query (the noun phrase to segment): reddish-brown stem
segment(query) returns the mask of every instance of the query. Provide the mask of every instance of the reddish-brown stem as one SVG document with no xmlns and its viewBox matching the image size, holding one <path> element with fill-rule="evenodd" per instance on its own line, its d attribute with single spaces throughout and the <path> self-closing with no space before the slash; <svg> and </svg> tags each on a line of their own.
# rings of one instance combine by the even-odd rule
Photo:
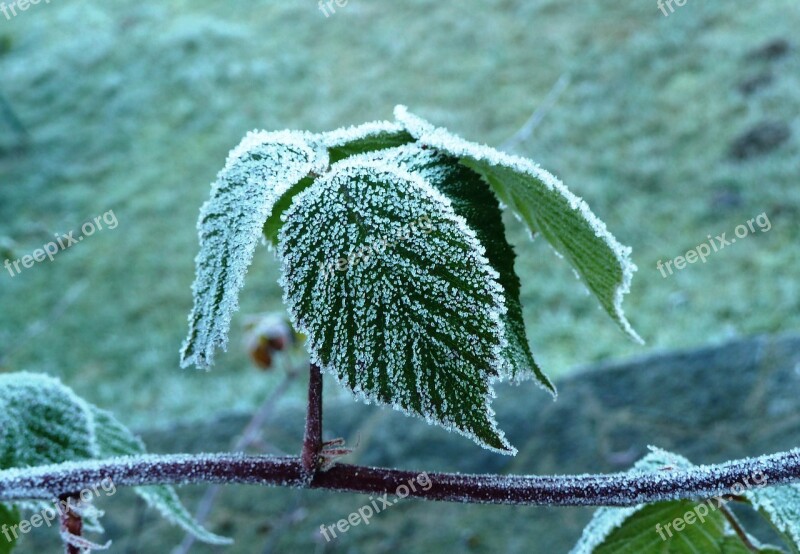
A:
<svg viewBox="0 0 800 554">
<path fill-rule="evenodd" d="M 320 369 L 317 365 L 311 363 L 310 368 L 308 395 L 308 403 L 306 419 L 305 432 L 301 457 L 303 468 L 309 482 L 313 479 L 319 465 L 319 457 L 322 446 L 322 377 Z"/>
<path fill-rule="evenodd" d="M 78 537 L 82 535 L 83 522 L 80 516 L 72 508 L 72 501 L 77 498 L 77 495 L 69 494 L 64 494 L 59 497 L 60 526 L 62 533 Z M 65 542 L 65 554 L 81 554 L 81 549 L 76 545 Z"/>
<path fill-rule="evenodd" d="M 755 481 L 771 486 L 800 482 L 800 449 L 788 452 L 683 470 L 665 470 L 630 474 L 555 476 L 472 475 L 426 472 L 427 478 L 420 479 L 422 472 L 339 464 L 326 471 L 317 471 L 310 480 L 301 457 L 248 456 L 229 454 L 207 455 L 138 456 L 96 461 L 72 462 L 48 466 L 0 471 L 0 502 L 12 502 L 27 499 L 47 499 L 67 491 L 85 489 L 104 479 L 110 479 L 118 486 L 203 483 L 250 484 L 322 489 L 373 494 L 395 494 L 401 485 L 406 485 L 408 496 L 431 500 L 470 503 L 565 506 L 630 506 L 667 500 L 690 498 L 707 498 L 727 494 L 744 483 Z M 423 489 L 420 481 L 431 484 Z M 415 481 L 415 487 L 409 487 L 409 481 Z"/>
<path fill-rule="evenodd" d="M 747 549 L 753 552 L 760 552 L 761 550 L 756 546 L 752 542 L 733 512 L 724 505 L 720 506 L 720 510 L 723 515 L 731 526 L 731 527 Z"/>
</svg>

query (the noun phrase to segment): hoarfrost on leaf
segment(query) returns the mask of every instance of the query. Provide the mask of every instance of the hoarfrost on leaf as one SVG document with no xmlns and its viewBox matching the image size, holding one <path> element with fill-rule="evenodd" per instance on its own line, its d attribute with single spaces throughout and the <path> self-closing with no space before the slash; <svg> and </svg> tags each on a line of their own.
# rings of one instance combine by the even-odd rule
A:
<svg viewBox="0 0 800 554">
<path fill-rule="evenodd" d="M 643 342 L 626 319 L 622 307 L 623 296 L 629 292 L 631 279 L 636 267 L 630 259 L 630 248 L 621 245 L 584 201 L 567 189 L 559 179 L 529 160 L 500 152 L 487 146 L 466 141 L 442 128 L 437 128 L 407 110 L 405 106 L 396 106 L 395 117 L 420 144 L 454 156 L 485 179 L 498 196 L 501 202 L 513 209 L 534 234 L 539 232 L 556 251 L 566 258 L 583 279 L 587 287 L 598 299 L 601 305 L 626 333 L 639 342 Z"/>
<path fill-rule="evenodd" d="M 194 307 L 189 316 L 189 333 L 181 352 L 182 368 L 192 364 L 205 369 L 213 363 L 214 349 L 219 348 L 225 349 L 232 314 L 238 309 L 238 294 L 244 283 L 244 278 L 267 220 L 281 196 L 310 174 L 323 172 L 328 164 L 327 153 L 314 136 L 306 133 L 282 131 L 278 132 L 251 132 L 230 153 L 226 164 L 212 187 L 211 197 L 202 207 L 198 223 L 200 250 L 196 258 L 196 278 L 193 287 Z"/>
<path fill-rule="evenodd" d="M 752 504 L 754 508 L 760 511 L 770 520 L 777 530 L 784 534 L 800 550 L 800 485 L 795 484 L 770 487 L 764 487 L 747 490 L 744 494 Z"/>
<path fill-rule="evenodd" d="M 485 447 L 507 454 L 515 452 L 497 427 L 489 403 L 494 393 L 490 382 L 505 368 L 504 292 L 473 229 L 453 209 L 450 201 L 422 178 L 384 161 L 355 156 L 334 164 L 330 172 L 296 196 L 286 212 L 278 243 L 284 299 L 296 329 L 308 336 L 311 359 L 365 401 L 390 405 L 401 411 L 461 433 Z"/>
<path fill-rule="evenodd" d="M 399 123 L 384 121 L 376 121 L 320 134 L 320 142 L 328 149 L 331 163 L 339 161 L 350 156 L 399 146 L 405 144 L 414 142 L 414 138 Z"/>
<path fill-rule="evenodd" d="M 0 375 L 0 470 L 39 467 L 71 461 L 101 459 L 130 455 L 145 454 L 144 444 L 109 413 L 86 402 L 55 378 L 35 373 L 19 372 Z M 230 540 L 210 533 L 192 518 L 181 504 L 173 488 L 168 486 L 147 486 L 133 489 L 151 506 L 159 510 L 167 519 L 179 525 L 202 541 L 213 544 L 229 544 Z"/>
<path fill-rule="evenodd" d="M 642 504 L 630 507 L 603 507 L 596 510 L 592 519 L 584 529 L 581 538 L 569 554 L 615 554 L 619 552 L 693 554 L 700 552 L 707 554 L 728 554 L 752 551 L 732 529 L 723 513 L 713 500 L 674 500 L 649 504 Z M 696 467 L 684 457 L 650 446 L 651 452 L 636 463 L 628 473 L 651 473 L 655 471 L 687 470 Z M 778 552 L 770 547 L 761 548 L 757 541 L 748 535 L 748 542 L 757 546 L 759 552 Z M 680 519 L 685 521 L 685 525 L 679 530 L 668 528 L 672 523 Z M 685 518 L 688 513 L 692 513 L 691 520 Z"/>
<path fill-rule="evenodd" d="M 508 343 L 504 351 L 506 362 L 502 376 L 516 382 L 533 377 L 540 386 L 555 396 L 556 388 L 537 365 L 528 344 L 520 297 L 520 281 L 514 269 L 516 254 L 506 239 L 504 225 L 498 201 L 488 184 L 456 158 L 434 150 L 423 148 L 416 143 L 366 154 L 363 159 L 392 163 L 413 174 L 418 175 L 449 199 L 455 212 L 464 219 L 477 236 L 493 269 L 498 272 L 500 284 L 503 288 L 505 305 L 507 310 L 503 317 Z"/>
</svg>

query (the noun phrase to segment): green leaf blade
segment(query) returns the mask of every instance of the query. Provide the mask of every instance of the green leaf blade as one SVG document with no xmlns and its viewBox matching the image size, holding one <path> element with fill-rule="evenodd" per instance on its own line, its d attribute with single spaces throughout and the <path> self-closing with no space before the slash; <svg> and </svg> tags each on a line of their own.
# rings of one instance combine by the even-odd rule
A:
<svg viewBox="0 0 800 554">
<path fill-rule="evenodd" d="M 11 554 L 15 547 L 18 539 L 18 535 L 10 531 L 13 527 L 18 526 L 21 521 L 21 516 L 18 510 L 14 506 L 10 506 L 0 503 L 0 529 L 2 529 L 2 534 L 0 534 L 0 554 Z"/>
<path fill-rule="evenodd" d="M 501 318 L 505 310 L 501 289 L 474 233 L 453 210 L 448 200 L 422 179 L 384 162 L 353 158 L 332 167 L 331 173 L 297 196 L 286 214 L 279 245 L 285 301 L 297 330 L 308 335 L 312 359 L 365 401 L 389 405 L 465 435 L 486 447 L 506 454 L 514 451 L 497 428 L 488 402 L 493 394 L 490 382 L 503 364 L 502 352 L 505 342 Z M 421 220 L 428 220 L 423 234 Z"/>
<path fill-rule="evenodd" d="M 118 456 L 135 456 L 146 452 L 145 445 L 111 414 L 88 403 L 55 378 L 33 373 L 19 372 L 0 376 L 0 469 L 23 468 L 73 461 L 110 458 Z M 200 540 L 212 544 L 231 544 L 230 539 L 218 536 L 204 529 L 182 506 L 173 488 L 168 486 L 134 487 L 135 492 L 170 521 L 182 527 Z"/>
<path fill-rule="evenodd" d="M 485 249 L 485 255 L 491 266 L 499 274 L 498 281 L 504 290 L 504 300 L 507 310 L 503 317 L 508 344 L 504 352 L 509 371 L 502 375 L 516 382 L 533 377 L 540 386 L 555 396 L 556 388 L 536 363 L 528 343 L 520 298 L 520 281 L 514 269 L 516 255 L 513 248 L 506 239 L 502 215 L 498 201 L 488 184 L 456 158 L 413 144 L 369 154 L 368 159 L 388 161 L 397 165 L 413 174 L 419 175 L 450 200 L 456 214 L 463 217 L 469 227 L 474 230 L 480 243 Z"/>
<path fill-rule="evenodd" d="M 226 348 L 231 316 L 238 308 L 238 296 L 257 244 L 276 204 L 284 194 L 311 174 L 323 171 L 328 163 L 327 154 L 311 135 L 284 131 L 276 133 L 259 132 L 250 134 L 230 153 L 225 167 L 219 174 L 212 188 L 211 198 L 202 207 L 198 223 L 200 250 L 196 258 L 196 277 L 193 287 L 194 306 L 189 316 L 189 332 L 181 351 L 181 366 L 186 367 L 193 364 L 200 368 L 207 368 L 212 365 L 215 348 Z"/>
<path fill-rule="evenodd" d="M 583 200 L 571 193 L 558 179 L 529 160 L 505 154 L 484 145 L 468 142 L 409 113 L 403 105 L 395 109 L 395 117 L 421 144 L 459 158 L 462 163 L 483 177 L 493 189 L 501 201 L 510 207 L 526 224 L 532 233 L 540 233 L 560 255 L 566 258 L 605 310 L 630 337 L 639 342 L 643 342 L 625 317 L 622 307 L 623 296 L 629 292 L 631 279 L 636 267 L 630 259 L 630 248 L 621 245 Z"/>
</svg>

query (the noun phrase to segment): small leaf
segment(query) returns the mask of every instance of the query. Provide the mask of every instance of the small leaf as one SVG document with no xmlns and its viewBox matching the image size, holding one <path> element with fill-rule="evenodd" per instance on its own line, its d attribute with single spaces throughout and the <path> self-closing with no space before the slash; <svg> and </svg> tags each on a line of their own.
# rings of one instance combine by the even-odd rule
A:
<svg viewBox="0 0 800 554">
<path fill-rule="evenodd" d="M 541 233 L 556 251 L 566 258 L 612 318 L 635 340 L 642 342 L 627 320 L 621 307 L 623 296 L 629 291 L 632 274 L 637 269 L 630 259 L 630 248 L 622 246 L 608 231 L 604 223 L 594 215 L 586 203 L 572 193 L 555 177 L 527 159 L 505 154 L 486 146 L 466 141 L 442 128 L 437 128 L 411 113 L 403 106 L 395 108 L 395 117 L 421 144 L 459 158 L 461 162 L 483 177 L 495 191 L 501 201 L 513 209 L 527 225 L 532 233 Z"/>
<path fill-rule="evenodd" d="M 0 503 L 0 534 L 0 554 L 10 554 L 13 550 L 17 542 L 18 535 L 10 530 L 19 525 L 21 518 L 19 511 L 14 506 L 10 506 Z"/>
<path fill-rule="evenodd" d="M 388 405 L 466 435 L 483 446 L 504 453 L 515 452 L 497 428 L 489 402 L 493 394 L 490 382 L 504 365 L 503 292 L 475 234 L 453 210 L 450 202 L 421 178 L 389 164 L 354 157 L 331 166 L 331 171 L 297 196 L 285 214 L 279 242 L 285 302 L 297 330 L 308 335 L 311 358 L 365 401 Z M 427 219 L 424 231 L 420 222 Z"/>
<path fill-rule="evenodd" d="M 323 171 L 328 164 L 327 155 L 315 142 L 314 137 L 307 134 L 284 131 L 276 133 L 252 132 L 230 153 L 225 167 L 219 174 L 212 188 L 211 198 L 203 205 L 198 223 L 200 250 L 196 258 L 196 278 L 193 287 L 194 306 L 189 318 L 190 330 L 181 352 L 181 367 L 193 364 L 201 368 L 208 368 L 213 362 L 214 349 L 219 348 L 225 349 L 232 314 L 238 309 L 238 294 L 244 283 L 244 278 L 253 257 L 254 251 L 266 223 L 280 197 L 310 174 Z"/>
<path fill-rule="evenodd" d="M 108 412 L 99 409 L 83 400 L 57 379 L 44 375 L 21 372 L 0 375 L 0 469 L 23 468 L 71 461 L 108 458 L 118 456 L 145 454 L 145 448 L 142 442 Z M 210 533 L 192 518 L 180 503 L 173 488 L 166 486 L 146 486 L 133 489 L 151 505 L 156 508 L 169 520 L 179 525 L 199 539 L 212 544 L 230 544 L 230 540 Z"/>
<path fill-rule="evenodd" d="M 378 121 L 324 133 L 318 136 L 319 143 L 328 149 L 329 161 L 333 163 L 354 155 L 383 150 L 415 141 L 412 136 L 403 129 L 401 125 L 392 122 Z M 282 195 L 275 205 L 272 212 L 265 225 L 264 232 L 266 238 L 272 246 L 277 246 L 278 234 L 283 224 L 281 218 L 283 213 L 292 204 L 293 197 L 313 183 L 314 178 L 304 178 Z"/>
<path fill-rule="evenodd" d="M 528 344 L 520 299 L 520 281 L 514 269 L 515 253 L 505 236 L 505 228 L 497 199 L 487 184 L 476 173 L 459 163 L 457 158 L 412 144 L 368 154 L 368 158 L 398 165 L 410 173 L 419 175 L 450 200 L 456 214 L 464 218 L 470 228 L 475 230 L 478 240 L 486 250 L 486 256 L 494 270 L 498 272 L 507 311 L 503 317 L 508 343 L 504 351 L 509 371 L 505 376 L 516 382 L 533 376 L 540 385 L 555 396 L 556 392 L 555 386 L 544 374 L 535 361 Z"/>
</svg>

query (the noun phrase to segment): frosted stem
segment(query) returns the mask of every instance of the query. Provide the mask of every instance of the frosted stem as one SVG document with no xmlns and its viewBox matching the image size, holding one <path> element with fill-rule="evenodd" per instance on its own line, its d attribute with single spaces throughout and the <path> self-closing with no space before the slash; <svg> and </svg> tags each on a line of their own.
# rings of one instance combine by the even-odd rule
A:
<svg viewBox="0 0 800 554">
<path fill-rule="evenodd" d="M 398 487 L 416 478 L 421 472 L 340 464 L 324 472 L 316 472 L 310 482 L 301 457 L 250 456 L 229 454 L 201 454 L 197 455 L 149 455 L 80 462 L 0 471 L 0 502 L 12 502 L 27 499 L 49 499 L 66 491 L 81 490 L 109 478 L 118 486 L 205 483 L 252 484 L 366 493 L 395 493 Z M 565 506 L 630 506 L 667 500 L 710 497 L 727 494 L 735 487 L 760 474 L 769 486 L 800 482 L 800 450 L 796 449 L 788 452 L 681 470 L 676 469 L 626 474 L 556 476 L 472 475 L 428 472 L 432 486 L 427 490 L 418 487 L 408 495 L 429 500 L 472 503 Z"/>
<path fill-rule="evenodd" d="M 81 517 L 71 508 L 72 499 L 79 498 L 75 495 L 69 494 L 65 494 L 60 497 L 60 525 L 62 537 L 81 537 L 83 524 Z M 64 544 L 65 548 L 65 554 L 82 554 L 81 548 L 73 541 L 69 541 L 65 540 Z"/>
<path fill-rule="evenodd" d="M 304 471 L 307 473 L 309 483 L 318 469 L 319 455 L 322 448 L 322 377 L 320 369 L 316 364 L 310 364 L 308 399 L 305 433 L 301 458 Z"/>
</svg>

